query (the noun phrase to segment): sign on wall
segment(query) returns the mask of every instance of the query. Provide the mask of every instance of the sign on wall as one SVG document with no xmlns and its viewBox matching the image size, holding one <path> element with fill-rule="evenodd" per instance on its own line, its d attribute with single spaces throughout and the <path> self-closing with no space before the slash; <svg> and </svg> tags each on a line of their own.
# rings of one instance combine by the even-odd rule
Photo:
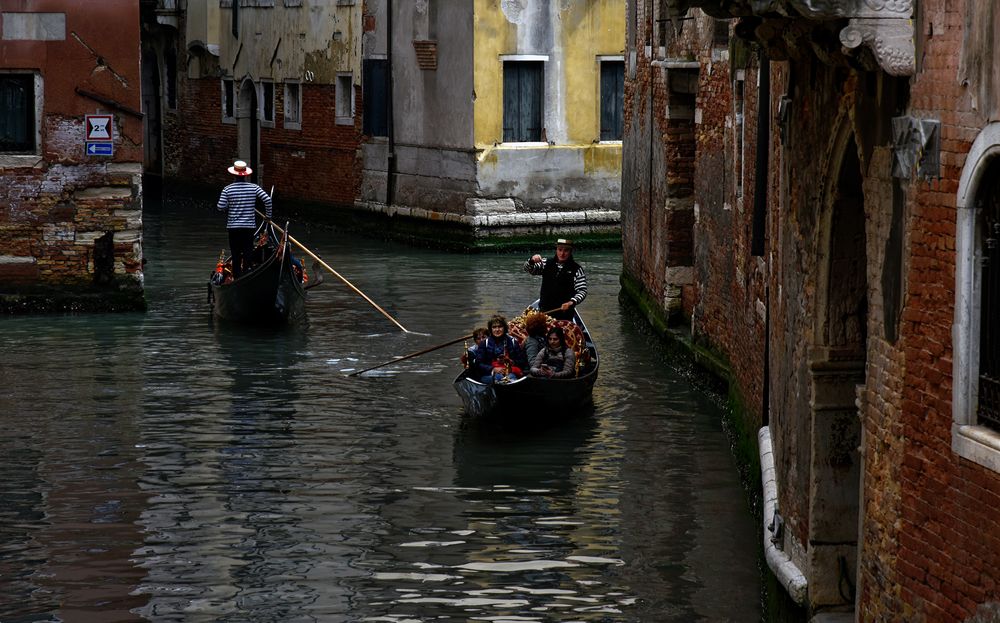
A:
<svg viewBox="0 0 1000 623">
<path fill-rule="evenodd" d="M 113 114 L 87 114 L 85 118 L 85 152 L 87 156 L 113 156 Z"/>
</svg>

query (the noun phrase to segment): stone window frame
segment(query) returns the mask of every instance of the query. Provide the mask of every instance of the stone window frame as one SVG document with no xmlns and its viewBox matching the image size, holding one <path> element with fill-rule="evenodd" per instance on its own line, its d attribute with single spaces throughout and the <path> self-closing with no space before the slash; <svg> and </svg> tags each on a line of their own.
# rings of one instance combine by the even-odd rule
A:
<svg viewBox="0 0 1000 623">
<path fill-rule="evenodd" d="M 353 125 L 355 113 L 355 96 L 354 89 L 353 72 L 338 72 L 335 79 L 335 125 Z M 346 84 L 347 94 L 342 92 Z"/>
<path fill-rule="evenodd" d="M 746 164 L 744 151 L 746 143 L 746 69 L 737 69 L 733 75 L 733 106 L 732 113 L 733 141 L 734 195 L 738 201 L 742 201 L 744 194 Z"/>
<path fill-rule="evenodd" d="M 550 144 L 545 140 L 545 132 L 546 112 L 545 105 L 546 99 L 545 95 L 549 77 L 548 75 L 550 58 L 548 54 L 501 54 L 499 57 L 501 69 L 501 119 L 503 119 L 503 81 L 505 62 L 542 62 L 542 100 L 541 120 L 543 132 L 541 141 L 503 141 L 501 136 L 500 146 L 509 147 L 546 147 Z"/>
<path fill-rule="evenodd" d="M 994 122 L 984 127 L 973 143 L 963 168 L 956 199 L 956 252 L 955 304 L 953 336 L 952 449 L 959 456 L 996 472 L 1000 472 L 1000 433 L 978 424 L 976 418 L 980 352 L 981 286 L 979 212 L 975 202 L 984 174 L 993 160 L 1000 157 L 1000 122 Z"/>
<path fill-rule="evenodd" d="M 11 75 L 32 75 L 34 92 L 34 117 L 35 131 L 34 150 L 30 153 L 8 153 L 0 152 L 0 167 L 32 167 L 37 165 L 41 162 L 42 138 L 41 130 L 44 117 L 44 80 L 41 72 L 30 70 L 0 69 L 0 73 Z"/>
<path fill-rule="evenodd" d="M 302 84 L 299 80 L 285 79 L 283 87 L 283 128 L 291 130 L 302 130 Z M 294 115 L 289 115 L 290 110 L 289 103 L 293 98 L 290 93 L 294 89 L 297 93 L 297 97 L 294 98 Z"/>
<path fill-rule="evenodd" d="M 261 127 L 272 128 L 276 127 L 276 93 L 275 84 L 273 80 L 269 78 L 261 78 L 258 83 L 258 116 Z M 268 108 L 266 104 L 269 99 L 270 103 L 270 117 L 267 117 Z M 270 97 L 266 97 L 269 89 Z"/>
<path fill-rule="evenodd" d="M 600 111 L 602 104 L 602 72 L 603 64 L 607 62 L 612 63 L 621 63 L 623 68 L 623 78 L 626 71 L 624 54 L 620 55 L 597 55 L 596 59 L 598 68 L 597 77 L 597 82 L 598 132 L 597 144 L 604 144 L 619 145 L 623 144 L 623 137 L 618 139 L 600 139 L 601 129 L 601 115 Z M 623 103 L 622 117 L 624 115 L 624 101 Z"/>
<path fill-rule="evenodd" d="M 220 105 L 221 123 L 236 125 L 237 93 L 235 79 L 232 77 L 223 77 L 220 81 Z M 232 114 L 227 116 L 227 94 L 228 98 Z M 226 88 L 227 82 L 231 87 L 228 94 Z"/>
</svg>

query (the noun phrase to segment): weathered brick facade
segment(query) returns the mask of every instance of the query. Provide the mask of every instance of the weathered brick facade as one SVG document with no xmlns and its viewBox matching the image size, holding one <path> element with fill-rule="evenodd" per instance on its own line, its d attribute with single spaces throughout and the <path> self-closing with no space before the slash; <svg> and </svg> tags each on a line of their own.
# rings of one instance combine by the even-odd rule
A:
<svg viewBox="0 0 1000 623">
<path fill-rule="evenodd" d="M 276 201 L 302 202 L 326 207 L 353 205 L 360 189 L 361 169 L 360 155 L 362 110 L 359 51 L 361 3 L 306 3 L 253 4 L 240 9 L 238 35 L 232 33 L 232 5 L 224 3 L 203 8 L 162 7 L 143 44 L 146 63 L 158 73 L 169 72 L 170 55 L 189 56 L 188 69 L 179 66 L 174 77 L 176 84 L 176 107 L 161 103 L 156 111 L 161 149 L 162 174 L 166 178 L 219 187 L 233 181 L 226 169 L 237 159 L 247 160 L 255 171 L 255 180 L 267 190 L 275 187 Z M 344 115 L 338 108 L 339 88 L 350 89 L 345 101 L 354 103 Z M 226 117 L 224 80 L 231 84 L 231 115 Z M 296 89 L 301 105 L 286 101 L 288 84 Z M 274 92 L 265 106 L 265 85 Z M 286 107 L 294 107 L 292 118 L 286 118 Z"/>
<path fill-rule="evenodd" d="M 636 52 L 636 72 L 626 76 L 626 133 L 623 190 L 623 226 L 625 274 L 693 336 L 725 360 L 751 427 L 766 425 L 773 447 L 776 506 L 785 523 L 776 554 L 801 571 L 808 585 L 802 603 L 809 612 L 850 611 L 861 621 L 963 621 L 1000 600 L 996 571 L 1000 548 L 1000 435 L 976 419 L 978 370 L 991 351 L 978 339 L 992 319 L 978 316 L 986 302 L 981 254 L 994 243 L 982 227 L 984 206 L 997 201 L 991 181 L 1000 148 L 997 97 L 992 94 L 992 62 L 998 10 L 986 2 L 924 1 L 913 15 L 914 64 L 906 70 L 905 38 L 899 56 L 883 58 L 857 47 L 849 28 L 820 20 L 753 15 L 747 2 L 704 2 L 747 11 L 732 27 L 737 36 L 723 61 L 704 28 L 687 45 L 675 38 L 667 58 L 697 58 L 700 68 L 694 162 L 693 293 L 680 320 L 663 287 L 671 280 L 670 245 L 688 235 L 688 226 L 666 220 L 656 191 L 688 176 L 689 161 L 678 152 L 658 157 L 659 130 L 650 139 L 647 102 L 653 101 L 654 118 L 666 108 L 647 48 L 652 34 L 644 2 L 630 8 L 629 50 Z M 766 235 L 754 256 L 753 212 L 766 188 Z M 769 145 L 766 169 L 757 155 L 759 110 L 771 128 L 760 144 Z M 937 120 L 939 137 L 900 132 Z M 683 31 L 712 20 L 692 9 Z M 885 19 L 886 32 L 903 32 L 907 24 Z M 832 2 L 830 10 L 852 11 L 850 3 Z M 900 1 L 893 11 L 913 6 Z"/>
<path fill-rule="evenodd" d="M 91 9 L 66 0 L 49 0 L 45 2 L 5 4 L 2 19 L 8 21 L 0 38 L 1 78 L 20 77 L 33 85 L 26 104 L 35 110 L 26 123 L 28 145 L 0 151 L 0 295 L 0 309 L 7 311 L 48 311 L 98 309 L 138 309 L 144 307 L 142 287 L 141 202 L 142 121 L 139 109 L 139 78 L 135 55 L 139 40 L 138 8 L 133 3 L 113 0 Z M 85 146 L 85 114 L 112 114 L 113 156 L 86 155 Z"/>
</svg>

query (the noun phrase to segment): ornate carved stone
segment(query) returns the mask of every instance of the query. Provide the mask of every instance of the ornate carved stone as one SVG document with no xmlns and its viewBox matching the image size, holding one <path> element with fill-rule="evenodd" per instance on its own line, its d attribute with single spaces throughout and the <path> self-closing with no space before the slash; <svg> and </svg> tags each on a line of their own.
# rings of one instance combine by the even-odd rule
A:
<svg viewBox="0 0 1000 623">
<path fill-rule="evenodd" d="M 840 40 L 846 48 L 855 49 L 864 44 L 871 49 L 881 68 L 891 75 L 898 76 L 911 76 L 915 71 L 915 52 L 912 23 L 907 19 L 854 18 L 850 20 L 849 25 L 840 32 Z"/>
</svg>

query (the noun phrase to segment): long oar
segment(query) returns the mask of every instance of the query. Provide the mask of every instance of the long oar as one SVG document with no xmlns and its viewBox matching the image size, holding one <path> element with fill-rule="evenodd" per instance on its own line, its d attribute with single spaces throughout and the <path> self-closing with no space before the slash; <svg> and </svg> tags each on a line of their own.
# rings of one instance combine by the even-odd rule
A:
<svg viewBox="0 0 1000 623">
<path fill-rule="evenodd" d="M 474 334 L 469 334 L 429 348 L 416 352 L 389 360 L 368 368 L 354 372 L 348 375 L 352 377 L 366 372 L 415 357 L 435 351 L 458 342 L 472 338 Z M 543 313 L 547 315 L 562 309 L 558 307 Z"/>
<path fill-rule="evenodd" d="M 472 338 L 474 334 L 469 334 L 441 344 L 416 352 L 387 361 L 368 368 L 351 373 L 347 376 L 356 376 L 363 373 L 392 364 L 408 359 L 432 352 L 453 344 Z"/>
<path fill-rule="evenodd" d="M 342 281 L 355 292 L 358 294 L 404 332 L 412 333 L 408 330 L 371 299 L 344 277 L 331 267 L 324 261 L 292 236 L 287 235 L 288 239 L 322 266 L 328 271 Z M 272 225 L 280 234 L 285 235 L 284 231 L 272 221 Z M 266 215 L 255 209 L 256 212 L 263 218 L 267 219 Z"/>
</svg>

